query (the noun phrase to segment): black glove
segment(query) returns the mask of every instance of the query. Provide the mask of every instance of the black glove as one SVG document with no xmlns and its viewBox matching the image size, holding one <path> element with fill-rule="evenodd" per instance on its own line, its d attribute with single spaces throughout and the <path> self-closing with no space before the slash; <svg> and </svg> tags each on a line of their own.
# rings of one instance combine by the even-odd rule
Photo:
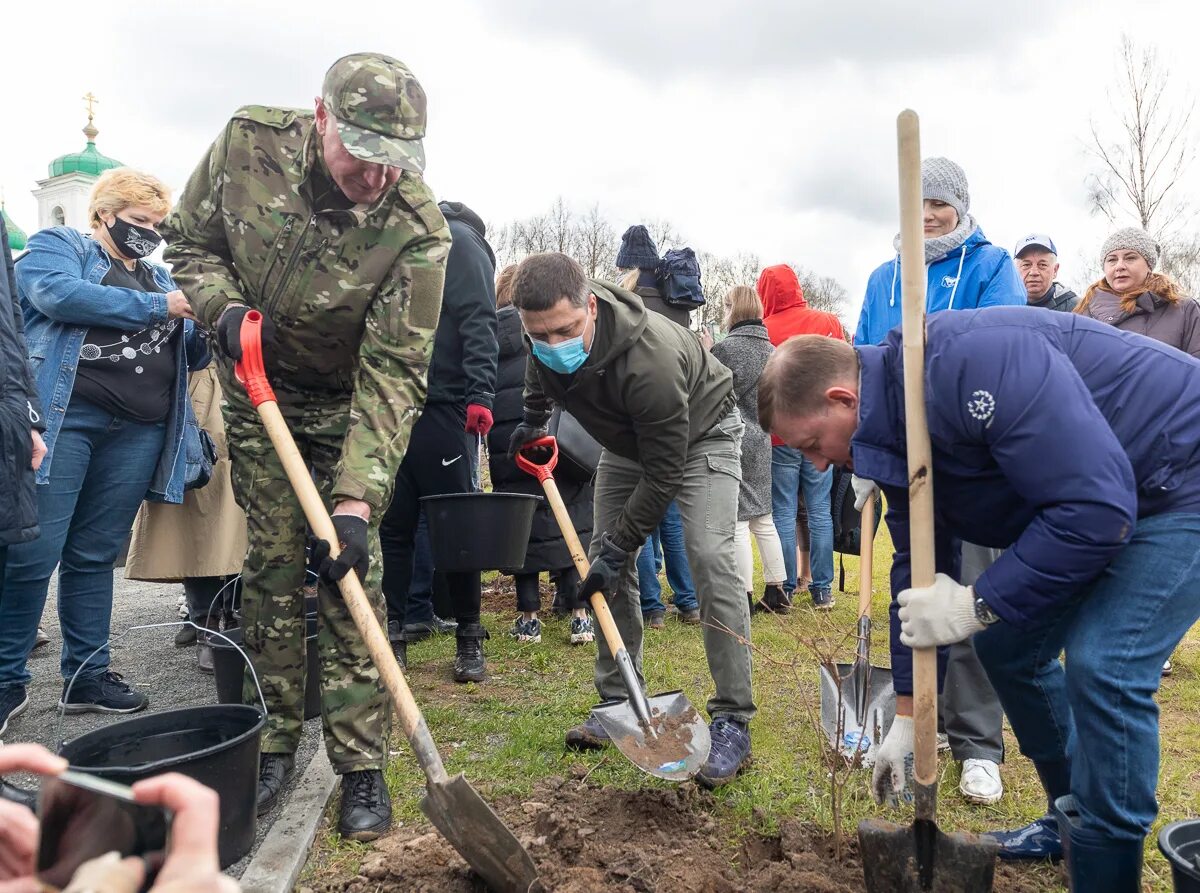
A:
<svg viewBox="0 0 1200 893">
<path fill-rule="evenodd" d="M 510 438 L 507 455 L 510 460 L 514 460 L 517 454 L 525 444 L 546 436 L 548 432 L 546 427 L 533 425 L 523 420 L 516 428 Z M 540 464 L 549 459 L 549 448 L 540 448 L 537 452 L 532 453 L 529 458 L 533 461 Z M 543 449 L 547 452 L 545 457 L 538 454 Z"/>
<path fill-rule="evenodd" d="M 320 578 L 337 590 L 336 584 L 353 568 L 361 584 L 365 585 L 369 567 L 368 522 L 356 515 L 334 514 L 332 519 L 341 550 L 337 559 L 330 559 L 330 544 L 324 539 L 314 538 L 310 540 L 311 564 L 316 566 Z"/>
<path fill-rule="evenodd" d="M 215 330 L 217 343 L 222 353 L 235 361 L 242 360 L 241 329 L 244 318 L 251 308 L 242 305 L 232 304 L 221 313 Z M 264 312 L 262 320 L 261 340 L 265 365 L 269 353 L 273 353 L 275 347 L 276 329 L 270 318 Z"/>
<path fill-rule="evenodd" d="M 608 533 L 602 536 L 600 553 L 591 564 L 588 574 L 581 583 L 578 592 L 578 600 L 587 605 L 592 594 L 600 592 L 610 595 L 615 592 L 623 568 L 630 556 L 629 552 L 615 545 Z"/>
</svg>

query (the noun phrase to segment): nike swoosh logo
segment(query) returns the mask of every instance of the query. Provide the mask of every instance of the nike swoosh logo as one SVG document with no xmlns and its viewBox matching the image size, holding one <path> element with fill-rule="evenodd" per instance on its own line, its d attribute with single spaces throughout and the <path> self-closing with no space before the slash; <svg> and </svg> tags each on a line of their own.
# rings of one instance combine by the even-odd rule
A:
<svg viewBox="0 0 1200 893">
<path fill-rule="evenodd" d="M 441 463 L 443 467 L 448 466 L 452 464 L 462 457 L 460 456 L 462 455 L 456 456 L 449 460 L 443 459 Z"/>
</svg>

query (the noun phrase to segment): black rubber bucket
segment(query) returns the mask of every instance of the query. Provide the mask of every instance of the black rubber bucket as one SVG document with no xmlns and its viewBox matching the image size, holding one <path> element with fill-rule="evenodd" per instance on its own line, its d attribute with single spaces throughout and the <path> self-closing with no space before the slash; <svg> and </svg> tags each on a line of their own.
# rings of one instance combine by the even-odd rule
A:
<svg viewBox="0 0 1200 893">
<path fill-rule="evenodd" d="M 219 856 L 222 869 L 241 859 L 252 848 L 256 830 L 256 797 L 261 731 L 266 720 L 260 708 L 237 704 L 195 707 L 159 712 L 117 722 L 82 735 L 65 743 L 60 754 L 69 761 L 71 768 L 125 784 L 172 771 L 187 775 L 216 791 L 220 798 Z"/>
<path fill-rule="evenodd" d="M 1160 850 L 1171 865 L 1175 893 L 1200 893 L 1200 818 L 1174 822 L 1164 827 L 1158 835 L 1158 843 Z"/>
<path fill-rule="evenodd" d="M 212 641 L 214 676 L 218 702 L 222 704 L 241 704 L 246 662 L 238 649 L 242 644 L 242 631 L 240 627 L 223 632 L 232 641 L 233 645 L 215 637 Z M 321 716 L 320 665 L 318 646 L 318 623 L 316 614 L 306 615 L 306 667 L 304 720 Z"/>
<path fill-rule="evenodd" d="M 434 566 L 439 572 L 466 572 L 517 569 L 524 565 L 533 516 L 541 497 L 524 494 L 498 493 L 469 493 L 425 497 L 421 499 L 428 518 Z"/>
</svg>

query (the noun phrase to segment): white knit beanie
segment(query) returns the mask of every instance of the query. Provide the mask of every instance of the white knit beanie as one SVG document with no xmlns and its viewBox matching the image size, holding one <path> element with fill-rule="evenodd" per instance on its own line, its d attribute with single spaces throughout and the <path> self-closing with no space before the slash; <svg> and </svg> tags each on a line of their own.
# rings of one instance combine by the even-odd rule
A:
<svg viewBox="0 0 1200 893">
<path fill-rule="evenodd" d="M 1126 249 L 1133 250 L 1142 255 L 1147 262 L 1151 270 L 1155 269 L 1159 255 L 1159 246 L 1147 232 L 1137 227 L 1127 227 L 1118 230 L 1108 237 L 1104 243 L 1100 258 L 1102 266 L 1106 257 L 1114 251 Z"/>
<path fill-rule="evenodd" d="M 922 163 L 922 193 L 924 199 L 942 201 L 956 209 L 960 221 L 965 219 L 970 206 L 967 178 L 962 168 L 954 162 L 944 157 L 925 158 Z"/>
</svg>

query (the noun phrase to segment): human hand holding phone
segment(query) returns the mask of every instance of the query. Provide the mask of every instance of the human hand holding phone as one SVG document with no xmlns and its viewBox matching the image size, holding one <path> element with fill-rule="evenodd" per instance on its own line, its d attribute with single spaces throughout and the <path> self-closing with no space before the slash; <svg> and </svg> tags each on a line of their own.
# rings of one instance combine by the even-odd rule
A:
<svg viewBox="0 0 1200 893">
<path fill-rule="evenodd" d="M 38 893 L 41 888 L 35 877 L 35 870 L 38 839 L 38 821 L 32 812 L 25 806 L 0 799 L 0 893 Z M 33 744 L 0 745 L 0 775 L 20 771 L 32 772 L 44 775 L 55 775 L 66 769 L 67 762 L 39 745 Z"/>
</svg>

